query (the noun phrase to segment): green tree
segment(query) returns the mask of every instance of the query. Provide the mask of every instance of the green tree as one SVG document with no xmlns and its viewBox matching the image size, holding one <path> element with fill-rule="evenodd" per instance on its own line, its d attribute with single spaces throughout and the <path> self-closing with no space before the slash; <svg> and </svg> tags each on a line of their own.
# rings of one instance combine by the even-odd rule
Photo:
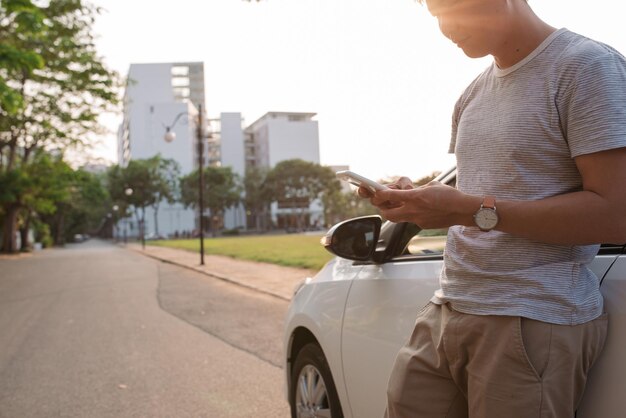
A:
<svg viewBox="0 0 626 418">
<path fill-rule="evenodd" d="M 15 169 L 10 171 L 0 172 L 0 204 L 3 217 L 3 226 L 2 230 L 3 240 L 3 245 L 2 250 L 8 252 L 14 252 L 18 250 L 15 235 L 19 219 L 19 211 L 23 206 L 24 195 L 23 191 L 31 187 L 31 180 L 26 172 L 21 169 Z"/>
<path fill-rule="evenodd" d="M 218 167 L 212 166 L 204 168 L 203 173 L 204 186 L 203 195 L 203 207 L 210 210 L 210 228 L 214 236 L 218 228 L 217 222 L 223 217 L 224 210 L 234 206 L 241 202 L 242 186 L 238 175 L 232 171 L 231 167 Z M 198 190 L 199 176 L 198 169 L 188 175 L 181 178 L 180 180 L 181 202 L 187 207 L 198 208 L 199 196 Z"/>
<path fill-rule="evenodd" d="M 43 57 L 33 49 L 25 49 L 14 35 L 21 34 L 27 38 L 36 39 L 43 33 L 44 21 L 44 14 L 41 9 L 28 0 L 0 0 L 0 7 L 0 64 L 0 108 L 10 114 L 16 114 L 24 105 L 23 94 L 18 85 L 10 85 L 9 81 L 22 77 L 24 73 L 31 74 L 33 70 L 42 68 L 44 64 Z"/>
<path fill-rule="evenodd" d="M 45 192 L 38 198 L 40 202 L 46 202 L 54 208 L 50 210 L 35 209 L 31 212 L 34 221 L 45 224 L 53 243 L 58 246 L 73 240 L 74 234 L 97 233 L 106 217 L 109 206 L 109 198 L 103 184 L 103 180 L 98 176 L 81 169 L 74 170 L 61 160 L 56 162 L 49 168 L 47 173 L 40 172 L 36 178 L 46 179 Z M 27 228 L 20 227 L 23 242 Z"/>
<path fill-rule="evenodd" d="M 277 164 L 269 173 L 266 180 L 266 186 L 273 200 L 278 203 L 279 208 L 291 209 L 298 222 L 298 229 L 302 230 L 305 226 L 305 218 L 311 203 L 317 200 L 322 201 L 324 196 L 337 192 L 340 188 L 340 184 L 331 169 L 312 162 L 304 161 L 300 159 L 284 160 Z"/>
<path fill-rule="evenodd" d="M 155 204 L 158 194 L 152 186 L 155 182 L 153 176 L 153 171 L 150 163 L 146 160 L 131 160 L 125 168 L 118 165 L 111 167 L 107 173 L 107 185 L 109 193 L 113 201 L 125 202 L 128 207 L 132 207 L 137 223 L 140 229 L 140 236 L 145 234 L 144 228 L 145 224 L 145 212 L 146 208 Z M 132 192 L 129 194 L 125 193 L 128 189 Z"/>
<path fill-rule="evenodd" d="M 246 211 L 254 221 L 254 228 L 258 231 L 267 230 L 270 224 L 270 206 L 272 199 L 271 194 L 267 191 L 266 179 L 270 169 L 261 167 L 249 167 L 246 171 L 243 183 L 245 193 L 244 196 L 244 204 Z"/>
<path fill-rule="evenodd" d="M 28 232 L 30 228 L 31 217 L 40 217 L 57 213 L 62 206 L 71 200 L 74 173 L 71 167 L 60 157 L 53 158 L 42 152 L 38 152 L 36 156 L 31 163 L 25 166 L 33 184 L 28 190 L 21 215 L 25 219 L 20 228 L 22 251 L 28 249 Z M 53 236 L 53 243 L 62 244 L 63 240 L 58 236 Z"/>
<path fill-rule="evenodd" d="M 53 157 L 43 152 L 37 152 L 32 159 L 31 163 L 5 173 L 0 173 L 0 190 L 4 191 L 0 195 L 0 203 L 5 207 L 15 206 L 21 210 L 10 211 L 15 217 L 14 222 L 19 228 L 21 239 L 21 250 L 27 250 L 29 246 L 28 234 L 33 218 L 48 215 L 56 212 L 60 204 L 70 198 L 70 188 L 73 171 L 63 160 L 60 156 Z"/>
<path fill-rule="evenodd" d="M 174 159 L 165 159 L 158 155 L 146 160 L 151 170 L 152 187 L 156 195 L 154 203 L 151 205 L 154 210 L 154 217 L 155 233 L 159 236 L 158 221 L 158 213 L 161 203 L 165 201 L 171 204 L 179 200 L 180 193 L 178 185 L 180 173 L 180 166 Z"/>
<path fill-rule="evenodd" d="M 99 233 L 105 219 L 112 211 L 112 205 L 102 177 L 98 175 L 80 169 L 72 172 L 70 191 L 70 198 L 57 205 L 57 210 L 49 224 L 54 237 L 55 244 L 60 244 L 73 240 L 76 234 L 95 234 Z"/>
<path fill-rule="evenodd" d="M 155 211 L 155 225 L 158 229 L 156 222 L 156 213 L 160 204 L 163 200 L 173 203 L 177 198 L 178 193 L 177 188 L 178 175 L 179 171 L 178 165 L 174 160 L 162 158 L 158 155 L 148 159 L 131 160 L 125 168 L 117 165 L 110 168 L 107 174 L 107 186 L 112 205 L 117 205 L 119 213 L 114 216 L 119 217 L 126 213 L 127 208 L 132 210 L 141 229 L 140 233 L 144 233 L 146 207 L 152 207 Z M 131 194 L 127 194 L 126 190 L 132 190 Z"/>
<path fill-rule="evenodd" d="M 4 218 L 2 247 L 4 251 L 15 251 L 15 232 L 20 213 L 24 208 L 22 195 L 28 195 L 27 183 L 21 182 L 33 155 L 40 150 L 61 154 L 67 147 L 84 145 L 90 133 L 99 132 L 98 116 L 116 102 L 117 76 L 106 68 L 96 53 L 91 28 L 98 9 L 80 0 L 56 0 L 37 7 L 29 0 L 0 0 L 0 11 L 6 15 L 0 21 L 0 163 L 0 174 L 5 182 L 14 180 L 18 183 L 9 185 L 15 198 L 3 201 L 2 211 Z"/>
</svg>

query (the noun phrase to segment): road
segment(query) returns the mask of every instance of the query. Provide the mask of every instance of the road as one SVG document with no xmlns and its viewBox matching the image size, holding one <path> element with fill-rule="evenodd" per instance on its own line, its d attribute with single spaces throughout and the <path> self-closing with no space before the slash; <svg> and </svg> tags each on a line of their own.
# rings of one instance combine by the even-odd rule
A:
<svg viewBox="0 0 626 418">
<path fill-rule="evenodd" d="M 93 240 L 85 243 L 41 252 L 18 259 L 0 259 L 0 417 L 210 417 L 215 418 L 244 417 L 289 417 L 288 407 L 283 394 L 283 372 L 281 368 L 282 326 L 287 302 L 160 262 L 106 243 Z"/>
</svg>

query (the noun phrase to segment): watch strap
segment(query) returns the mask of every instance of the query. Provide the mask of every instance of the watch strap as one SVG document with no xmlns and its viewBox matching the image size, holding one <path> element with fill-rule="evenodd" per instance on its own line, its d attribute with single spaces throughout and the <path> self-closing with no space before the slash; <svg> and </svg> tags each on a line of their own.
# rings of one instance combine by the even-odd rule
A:
<svg viewBox="0 0 626 418">
<path fill-rule="evenodd" d="M 481 207 L 484 208 L 494 209 L 496 208 L 495 201 L 495 197 L 493 196 L 484 196 L 484 198 Z"/>
</svg>

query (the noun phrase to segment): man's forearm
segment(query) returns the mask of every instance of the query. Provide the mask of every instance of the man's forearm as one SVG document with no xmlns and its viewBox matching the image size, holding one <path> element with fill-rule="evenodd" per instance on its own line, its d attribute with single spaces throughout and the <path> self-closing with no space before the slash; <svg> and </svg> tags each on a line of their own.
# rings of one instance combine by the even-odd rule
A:
<svg viewBox="0 0 626 418">
<path fill-rule="evenodd" d="M 607 199 L 593 192 L 587 191 L 580 191 L 552 197 L 536 201 L 516 201 L 496 200 L 499 222 L 495 229 L 503 232 L 546 243 L 565 245 L 578 245 L 604 243 L 619 243 L 626 242 L 626 212 L 619 209 L 619 205 L 613 204 Z M 474 225 L 472 218 L 466 218 L 464 225 Z"/>
</svg>

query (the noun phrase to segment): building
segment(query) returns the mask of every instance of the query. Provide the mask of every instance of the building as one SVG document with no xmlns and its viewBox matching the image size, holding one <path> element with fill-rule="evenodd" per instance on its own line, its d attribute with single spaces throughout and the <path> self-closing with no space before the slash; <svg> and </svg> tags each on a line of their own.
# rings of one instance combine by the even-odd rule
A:
<svg viewBox="0 0 626 418">
<path fill-rule="evenodd" d="M 281 161 L 293 159 L 299 159 L 320 164 L 318 121 L 312 119 L 317 115 L 314 113 L 278 112 L 268 112 L 245 129 L 246 139 L 245 155 L 246 155 L 246 167 L 260 167 L 271 168 Z M 323 225 L 323 209 L 320 202 L 305 203 L 301 206 L 285 205 L 280 202 L 274 202 L 271 207 L 271 214 L 272 222 L 275 227 L 289 229 L 295 227 L 297 223 L 296 217 L 304 212 L 308 225 Z"/>
<path fill-rule="evenodd" d="M 157 155 L 177 161 L 180 166 L 182 176 L 190 173 L 198 166 L 197 143 L 197 120 L 200 107 L 205 110 L 204 67 L 202 62 L 135 64 L 130 66 L 124 99 L 123 120 L 118 131 L 118 162 L 124 167 L 131 159 L 146 159 Z M 280 161 L 297 158 L 316 163 L 320 163 L 318 122 L 314 120 L 316 113 L 268 112 L 246 128 L 241 113 L 221 113 L 218 120 L 206 119 L 202 122 L 206 128 L 204 164 L 229 167 L 243 179 L 248 167 L 272 168 Z M 146 213 L 145 233 L 169 236 L 198 230 L 198 215 L 179 204 L 169 204 L 162 202 L 157 213 L 149 208 Z M 222 220 L 224 229 L 247 229 L 249 215 L 242 204 L 226 211 Z M 279 227 L 288 227 L 295 208 L 285 208 L 275 203 L 271 209 L 272 225 Z M 305 212 L 311 224 L 321 223 L 322 209 L 318 201 L 297 210 Z M 175 133 L 176 139 L 170 142 L 163 140 L 168 128 Z M 137 235 L 137 226 L 131 223 L 131 235 Z"/>
<path fill-rule="evenodd" d="M 173 159 L 179 164 L 182 176 L 189 173 L 197 167 L 196 122 L 199 106 L 205 107 L 204 74 L 204 67 L 202 62 L 179 63 L 132 64 L 129 69 L 127 85 L 123 101 L 123 120 L 118 131 L 118 163 L 124 167 L 132 159 L 146 159 L 159 154 L 164 158 Z M 197 229 L 197 221 L 193 209 L 185 209 L 180 203 L 172 204 L 162 202 L 157 213 L 150 207 L 146 212 L 145 235 L 158 234 L 163 236 L 190 233 Z M 169 143 L 164 140 L 164 135 L 168 126 L 176 135 L 176 140 Z M 131 220 L 129 227 L 132 235 L 137 236 L 139 229 Z"/>
<path fill-rule="evenodd" d="M 274 112 L 268 112 L 245 129 L 247 137 L 246 156 L 246 165 L 251 166 L 273 167 L 278 163 L 282 161 L 296 158 L 311 162 L 320 163 L 318 122 L 312 119 L 317 115 L 313 113 Z"/>
<path fill-rule="evenodd" d="M 195 119 L 200 105 L 206 109 L 205 100 L 203 62 L 190 63 L 136 64 L 130 66 L 127 84 L 123 102 L 123 120 L 118 132 L 118 160 L 121 165 L 126 165 L 130 159 L 144 159 L 159 154 L 175 160 L 180 164 L 182 173 L 189 173 L 195 166 Z M 167 143 L 163 138 L 166 127 L 171 125 L 178 138 L 175 143 Z"/>
<path fill-rule="evenodd" d="M 243 120 L 240 113 L 221 113 L 219 123 L 219 143 L 215 143 L 215 150 L 211 150 L 210 163 L 231 167 L 232 171 L 238 175 L 242 180 L 245 176 L 246 169 L 245 146 L 245 138 L 243 126 Z M 245 207 L 240 203 L 237 207 L 226 210 L 223 221 L 225 229 L 247 229 L 247 219 Z"/>
<path fill-rule="evenodd" d="M 243 179 L 248 168 L 255 167 L 271 169 L 279 162 L 291 159 L 299 159 L 320 164 L 318 121 L 314 121 L 315 113 L 282 112 L 268 112 L 246 128 L 240 113 L 222 113 L 219 120 L 220 130 L 219 135 L 215 135 L 210 145 L 209 158 L 211 164 L 218 164 L 230 167 Z M 277 202 L 270 207 L 270 217 L 272 226 L 280 228 L 288 228 L 295 225 L 294 209 L 300 214 L 304 210 L 310 224 L 321 224 L 323 211 L 319 201 L 303 207 L 283 207 Z M 255 227 L 255 222 L 251 221 L 244 207 L 240 206 L 226 211 L 224 218 L 224 228 L 229 229 L 246 229 Z"/>
</svg>

